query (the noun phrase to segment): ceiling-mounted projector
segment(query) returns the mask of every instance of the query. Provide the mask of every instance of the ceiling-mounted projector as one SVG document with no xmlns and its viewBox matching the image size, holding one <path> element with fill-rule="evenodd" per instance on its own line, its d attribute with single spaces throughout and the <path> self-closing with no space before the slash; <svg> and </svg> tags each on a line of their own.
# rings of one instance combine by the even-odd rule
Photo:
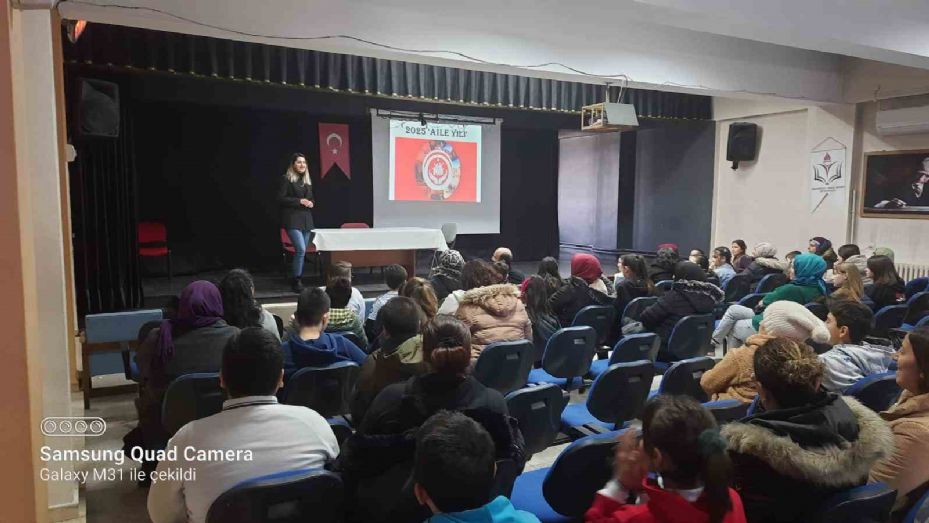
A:
<svg viewBox="0 0 929 523">
<path fill-rule="evenodd" d="M 588 131 L 617 132 L 633 130 L 639 126 L 635 109 L 632 104 L 626 104 L 605 102 L 591 105 L 583 106 L 581 112 L 581 130 Z"/>
</svg>

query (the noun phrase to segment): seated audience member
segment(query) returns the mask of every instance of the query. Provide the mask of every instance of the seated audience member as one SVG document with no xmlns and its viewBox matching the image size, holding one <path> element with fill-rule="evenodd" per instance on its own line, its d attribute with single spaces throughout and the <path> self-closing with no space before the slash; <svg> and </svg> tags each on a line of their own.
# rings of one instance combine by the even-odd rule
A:
<svg viewBox="0 0 929 523">
<path fill-rule="evenodd" d="M 621 257 L 618 265 L 623 278 L 616 288 L 616 297 L 614 301 L 615 317 L 618 324 L 627 305 L 636 298 L 645 297 L 654 295 L 654 283 L 648 278 L 647 267 L 644 257 L 633 254 L 626 254 Z"/>
<path fill-rule="evenodd" d="M 721 286 L 722 284 L 719 280 L 719 278 L 716 274 L 710 267 L 710 263 L 707 257 L 703 255 L 698 255 L 696 256 L 691 256 L 688 260 L 698 265 L 706 274 L 708 279 L 716 279 L 714 280 L 720 284 L 717 286 Z"/>
<path fill-rule="evenodd" d="M 387 292 L 381 295 L 374 301 L 366 318 L 366 321 L 376 322 L 379 310 L 391 299 L 397 296 L 399 288 L 407 281 L 408 275 L 407 270 L 402 266 L 395 263 L 384 268 L 383 274 L 385 282 L 388 288 Z"/>
<path fill-rule="evenodd" d="M 352 287 L 350 281 L 344 278 L 331 279 L 325 291 L 330 300 L 330 305 L 327 324 L 325 330 L 331 333 L 341 333 L 348 332 L 353 334 L 357 337 L 361 344 L 359 348 L 367 348 L 367 338 L 361 318 L 349 305 Z"/>
<path fill-rule="evenodd" d="M 490 263 L 497 276 L 495 283 L 508 283 L 509 275 L 509 267 L 505 263 L 500 261 Z"/>
<path fill-rule="evenodd" d="M 466 291 L 476 288 L 496 284 L 499 278 L 497 274 L 489 263 L 483 260 L 475 259 L 464 264 L 461 273 L 461 288 L 450 293 L 442 303 L 438 310 L 438 314 L 454 315 L 458 309 L 459 303 Z"/>
<path fill-rule="evenodd" d="M 533 336 L 532 340 L 536 351 L 537 359 L 540 359 L 548 340 L 560 327 L 559 321 L 553 313 L 549 304 L 548 291 L 548 286 L 545 280 L 540 275 L 532 275 L 522 283 L 520 297 L 525 306 L 526 312 L 530 320 Z"/>
<path fill-rule="evenodd" d="M 867 275 L 867 258 L 861 254 L 860 249 L 856 244 L 847 244 L 840 247 L 837 252 L 837 259 L 835 264 L 824 276 L 824 280 L 832 283 L 837 287 L 838 285 L 834 281 L 835 266 L 841 263 L 847 263 L 855 266 L 862 277 L 862 281 L 863 285 L 869 285 L 874 282 Z"/>
<path fill-rule="evenodd" d="M 547 285 L 549 297 L 555 293 L 562 286 L 563 282 L 559 270 L 558 261 L 553 257 L 548 256 L 542 259 L 539 264 L 537 274 L 544 279 Z"/>
<path fill-rule="evenodd" d="M 746 521 L 740 497 L 729 485 L 732 466 L 726 452 L 726 441 L 722 438 L 712 415 L 693 399 L 685 396 L 659 395 L 647 403 L 644 409 L 642 430 L 628 429 L 618 437 L 613 463 L 614 477 L 597 494 L 591 507 L 585 514 L 585 523 L 632 522 L 690 523 L 699 522 L 722 523 L 742 523 Z M 657 479 L 649 479 L 648 472 L 654 472 Z"/>
<path fill-rule="evenodd" d="M 753 260 L 751 256 L 747 255 L 747 248 L 745 242 L 740 239 L 736 239 L 731 243 L 730 247 L 732 258 L 731 263 L 734 269 L 737 273 L 741 273 L 742 271 L 746 270 Z"/>
<path fill-rule="evenodd" d="M 525 275 L 519 271 L 512 268 L 513 256 L 512 251 L 508 248 L 504 247 L 500 247 L 495 250 L 491 262 L 495 263 L 499 262 L 504 264 L 507 269 L 507 277 L 505 281 L 514 284 L 520 284 L 525 279 Z"/>
<path fill-rule="evenodd" d="M 863 340 L 869 333 L 874 320 L 874 315 L 870 309 L 862 303 L 848 300 L 832 300 L 830 304 L 826 325 L 830 333 L 830 344 L 834 347 L 818 357 L 824 365 L 822 388 L 827 391 L 840 393 L 861 379 L 872 374 L 886 372 L 895 356 L 895 348 L 871 344 Z"/>
<path fill-rule="evenodd" d="M 347 308 L 353 311 L 359 319 L 363 322 L 365 318 L 365 305 L 363 296 L 359 290 L 351 285 L 352 279 L 352 263 L 344 261 L 340 261 L 330 265 L 327 283 L 328 287 L 335 279 L 345 279 L 348 281 L 351 293 Z M 320 288 L 325 289 L 325 287 Z"/>
<path fill-rule="evenodd" d="M 753 259 L 746 269 L 751 276 L 751 281 L 753 285 L 757 283 L 766 276 L 770 274 L 787 274 L 788 263 L 779 261 L 776 257 L 777 249 L 771 243 L 763 242 L 756 245 L 753 249 Z"/>
<path fill-rule="evenodd" d="M 810 253 L 818 255 L 825 261 L 828 269 L 832 269 L 838 257 L 832 248 L 831 240 L 821 237 L 815 237 L 810 239 L 807 251 Z"/>
<path fill-rule="evenodd" d="M 148 511 L 153 523 L 204 523 L 211 505 L 221 494 L 242 482 L 257 477 L 282 472 L 321 467 L 338 456 L 339 448 L 335 435 L 324 418 L 310 408 L 279 404 L 275 395 L 283 383 L 283 357 L 279 341 L 261 327 L 248 327 L 230 339 L 223 353 L 220 383 L 228 398 L 223 404 L 222 412 L 186 424 L 168 441 L 167 450 L 176 452 L 177 459 L 161 461 L 158 467 L 166 479 L 153 482 L 148 495 Z M 191 448 L 205 452 L 234 450 L 251 453 L 251 459 L 190 461 L 185 450 Z M 167 472 L 177 470 L 196 470 L 196 479 L 190 480 L 174 477 Z"/>
<path fill-rule="evenodd" d="M 732 257 L 730 250 L 725 247 L 718 247 L 713 250 L 711 268 L 719 279 L 722 286 L 725 286 L 732 277 L 737 274 L 731 263 Z"/>
<path fill-rule="evenodd" d="M 786 338 L 774 338 L 757 349 L 754 356 L 754 371 L 759 387 L 760 405 L 755 414 L 740 421 L 727 424 L 722 428 L 735 469 L 734 486 L 742 498 L 749 522 L 809 521 L 824 500 L 835 493 L 864 484 L 874 463 L 893 452 L 893 439 L 889 428 L 878 415 L 852 398 L 821 391 L 819 386 L 823 373 L 822 364 L 809 346 Z"/>
<path fill-rule="evenodd" d="M 701 257 L 705 259 L 707 255 L 700 249 L 691 249 L 688 260 L 699 265 L 697 259 Z"/>
<path fill-rule="evenodd" d="M 532 327 L 524 305 L 519 298 L 519 289 L 514 285 L 505 283 L 471 289 L 465 293 L 456 312 L 456 317 L 469 326 L 471 333 L 471 341 L 472 363 L 476 361 L 483 349 L 491 343 L 499 341 L 514 341 L 523 339 L 532 340 Z"/>
<path fill-rule="evenodd" d="M 433 287 L 438 303 L 441 303 L 453 291 L 461 289 L 461 274 L 465 261 L 459 251 L 450 249 L 438 254 L 437 264 L 430 273 L 430 282 Z"/>
<path fill-rule="evenodd" d="M 594 255 L 579 253 L 573 256 L 571 262 L 571 277 L 550 299 L 550 306 L 558 318 L 561 325 L 566 327 L 571 325 L 578 311 L 589 305 L 609 305 L 612 301 L 612 286 L 602 276 L 603 272 L 599 261 Z"/>
<path fill-rule="evenodd" d="M 420 504 L 428 508 L 433 515 L 427 520 L 432 523 L 459 523 L 463 522 L 500 523 L 538 523 L 539 519 L 530 513 L 516 510 L 508 499 L 502 495 L 490 500 L 490 494 L 495 482 L 495 472 L 496 450 L 490 434 L 476 421 L 458 412 L 441 411 L 427 420 L 418 431 L 412 478 L 415 497 Z"/>
<path fill-rule="evenodd" d="M 873 256 L 884 256 L 889 257 L 891 261 L 895 261 L 895 254 L 893 250 L 887 247 L 876 247 L 873 252 Z"/>
<path fill-rule="evenodd" d="M 885 256 L 873 256 L 867 260 L 868 275 L 873 279 L 873 284 L 865 289 L 867 295 L 873 301 L 876 312 L 885 306 L 901 304 L 905 301 L 905 284 L 899 276 L 891 259 Z"/>
<path fill-rule="evenodd" d="M 793 261 L 797 255 L 803 254 L 799 251 L 794 250 L 796 251 L 791 251 L 785 255 L 785 261 L 789 264 L 787 265 L 792 265 Z"/>
<path fill-rule="evenodd" d="M 742 347 L 730 349 L 719 363 L 705 373 L 700 380 L 700 385 L 713 401 L 719 400 L 736 399 L 746 403 L 752 402 L 757 395 L 757 385 L 754 374 L 754 355 L 758 348 L 774 338 L 786 338 L 802 343 L 811 339 L 819 344 L 828 342 L 830 334 L 824 323 L 803 306 L 789 301 L 779 301 L 766 308 L 757 334 L 749 336 Z"/>
<path fill-rule="evenodd" d="M 255 289 L 253 280 L 250 274 L 244 269 L 233 269 L 227 273 L 220 282 L 219 287 L 223 303 L 224 318 L 227 324 L 241 329 L 252 326 L 259 326 L 267 330 L 280 341 L 280 334 L 273 315 L 259 305 L 254 296 Z"/>
<path fill-rule="evenodd" d="M 871 470 L 870 479 L 874 481 L 883 481 L 897 490 L 898 501 L 894 512 L 905 514 L 908 508 L 917 500 L 920 493 L 929 483 L 929 328 L 921 327 L 907 334 L 897 358 L 896 382 L 904 390 L 897 403 L 879 416 L 889 423 L 894 436 L 895 450 L 891 456 L 877 463 Z"/>
<path fill-rule="evenodd" d="M 411 298 L 420 308 L 423 316 L 423 324 L 431 320 L 437 314 L 438 306 L 436 295 L 429 281 L 419 277 L 414 277 L 405 282 L 400 289 L 400 296 Z"/>
<path fill-rule="evenodd" d="M 414 301 L 407 297 L 396 297 L 387 302 L 381 309 L 378 319 L 383 328 L 380 337 L 380 348 L 367 357 L 362 366 L 351 403 L 351 412 L 353 420 L 361 420 L 370 404 L 381 390 L 388 385 L 406 380 L 413 376 L 423 374 L 428 371 L 428 366 L 423 362 L 422 349 L 422 338 L 420 334 L 422 311 Z"/>
<path fill-rule="evenodd" d="M 657 284 L 661 281 L 673 280 L 674 270 L 675 266 L 680 260 L 677 250 L 669 247 L 661 248 L 656 252 L 656 257 L 649 269 L 649 276 L 653 283 Z"/>
<path fill-rule="evenodd" d="M 139 398 L 137 404 L 139 419 L 139 430 L 136 437 L 127 436 L 126 443 L 130 446 L 138 446 L 148 449 L 162 449 L 168 437 L 162 427 L 161 412 L 163 398 L 169 384 L 180 375 L 201 372 L 216 372 L 221 368 L 223 350 L 229 339 L 239 332 L 238 328 L 228 325 L 224 319 L 221 293 L 214 284 L 206 281 L 195 281 L 185 287 L 181 294 L 176 318 L 162 321 L 159 327 L 151 330 L 139 348 L 136 357 L 140 374 Z M 150 462 L 144 466 L 149 471 L 154 463 Z"/>
<path fill-rule="evenodd" d="M 792 281 L 765 295 L 758 307 L 763 308 L 778 301 L 785 300 L 804 305 L 822 298 L 825 294 L 825 284 L 822 279 L 826 266 L 822 258 L 814 254 L 805 253 L 794 258 L 790 273 Z M 758 332 L 758 326 L 762 318 L 762 314 L 744 306 L 732 305 L 726 311 L 713 334 L 713 339 L 719 344 L 725 338 L 729 347 L 737 347 L 750 336 Z"/>
<path fill-rule="evenodd" d="M 327 293 L 317 288 L 307 288 L 300 294 L 295 314 L 296 330 L 283 345 L 285 367 L 289 374 L 294 370 L 305 367 L 323 367 L 341 361 L 352 361 L 360 365 L 364 363 L 367 355 L 353 343 L 341 335 L 326 332 L 330 317 L 330 299 Z"/>
<path fill-rule="evenodd" d="M 698 314 L 708 314 L 713 312 L 715 305 L 723 300 L 723 293 L 721 289 L 712 284 L 705 282 L 705 274 L 697 265 L 688 261 L 678 262 L 675 271 L 675 280 L 672 288 L 661 296 L 656 303 L 645 309 L 640 316 L 640 320 L 645 330 L 659 335 L 663 345 L 666 344 L 674 327 L 679 320 L 686 316 Z M 659 353 L 659 357 L 666 358 L 665 354 Z"/>
<path fill-rule="evenodd" d="M 862 302 L 865 297 L 864 292 L 864 287 L 861 275 L 858 268 L 855 264 L 842 262 L 835 265 L 833 269 L 832 285 L 836 288 L 829 298 L 840 300 L 849 300 L 858 302 Z"/>
</svg>

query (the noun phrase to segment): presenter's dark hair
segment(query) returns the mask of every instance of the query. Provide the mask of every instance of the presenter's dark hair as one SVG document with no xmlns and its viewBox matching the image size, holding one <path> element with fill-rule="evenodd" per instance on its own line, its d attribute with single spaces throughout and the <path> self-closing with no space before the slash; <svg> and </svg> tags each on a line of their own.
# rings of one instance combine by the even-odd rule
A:
<svg viewBox="0 0 929 523">
<path fill-rule="evenodd" d="M 351 298 L 352 290 L 350 279 L 339 277 L 330 280 L 325 291 L 328 295 L 331 301 L 331 307 L 337 309 L 342 309 L 347 307 Z"/>
<path fill-rule="evenodd" d="M 459 412 L 441 411 L 425 421 L 418 431 L 416 440 L 413 479 L 429 496 L 431 500 L 441 512 L 460 512 L 480 508 L 489 502 L 495 474 L 495 445 L 489 433 L 478 422 Z"/>
<path fill-rule="evenodd" d="M 250 274 L 245 269 L 233 269 L 228 272 L 219 283 L 218 287 L 222 296 L 224 316 L 225 321 L 230 325 L 241 328 L 252 326 L 260 326 L 261 318 L 261 309 L 254 297 L 254 283 Z"/>
<path fill-rule="evenodd" d="M 384 268 L 384 276 L 385 282 L 390 290 L 396 290 L 408 279 L 408 271 L 401 265 L 393 264 Z"/>
<path fill-rule="evenodd" d="M 461 282 L 462 290 L 466 291 L 475 288 L 482 287 L 498 283 L 499 276 L 489 263 L 480 259 L 475 259 L 464 264 L 461 274 Z"/>
<path fill-rule="evenodd" d="M 303 290 L 299 296 L 295 318 L 300 326 L 306 327 L 319 325 L 322 321 L 323 316 L 330 310 L 331 302 L 329 296 L 325 290 L 315 287 L 308 287 Z"/>
<path fill-rule="evenodd" d="M 280 342 L 273 334 L 260 327 L 249 327 L 242 330 L 230 339 L 224 349 L 222 361 L 222 375 L 224 386 L 231 397 L 262 395 L 272 395 L 276 393 L 281 377 L 283 366 L 283 355 Z"/>
<path fill-rule="evenodd" d="M 382 325 L 383 329 L 391 338 L 404 339 L 414 336 L 420 331 L 422 323 L 422 313 L 419 306 L 411 298 L 399 296 L 391 299 L 378 310 L 377 320 Z"/>
</svg>

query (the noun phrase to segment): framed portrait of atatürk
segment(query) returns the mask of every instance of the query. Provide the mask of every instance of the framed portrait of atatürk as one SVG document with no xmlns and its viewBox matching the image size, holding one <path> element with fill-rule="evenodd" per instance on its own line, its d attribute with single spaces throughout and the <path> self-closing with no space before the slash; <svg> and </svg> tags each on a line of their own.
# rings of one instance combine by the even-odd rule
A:
<svg viewBox="0 0 929 523">
<path fill-rule="evenodd" d="M 906 218 L 929 219 L 929 150 L 911 150 L 909 151 L 886 151 L 865 153 L 864 171 L 861 182 L 861 198 L 860 215 L 867 217 Z"/>
</svg>

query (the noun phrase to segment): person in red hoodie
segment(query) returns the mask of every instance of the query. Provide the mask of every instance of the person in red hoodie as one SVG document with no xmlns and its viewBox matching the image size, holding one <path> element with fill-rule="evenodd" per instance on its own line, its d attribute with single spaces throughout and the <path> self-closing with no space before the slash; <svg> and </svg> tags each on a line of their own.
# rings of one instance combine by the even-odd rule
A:
<svg viewBox="0 0 929 523">
<path fill-rule="evenodd" d="M 727 443 L 720 435 L 715 421 L 709 412 L 693 399 L 682 396 L 659 395 L 647 404 L 644 411 L 642 431 L 630 429 L 619 435 L 614 464 L 614 477 L 596 496 L 592 506 L 585 514 L 586 523 L 746 523 L 740 496 L 729 487 L 731 464 L 726 451 Z"/>
</svg>

